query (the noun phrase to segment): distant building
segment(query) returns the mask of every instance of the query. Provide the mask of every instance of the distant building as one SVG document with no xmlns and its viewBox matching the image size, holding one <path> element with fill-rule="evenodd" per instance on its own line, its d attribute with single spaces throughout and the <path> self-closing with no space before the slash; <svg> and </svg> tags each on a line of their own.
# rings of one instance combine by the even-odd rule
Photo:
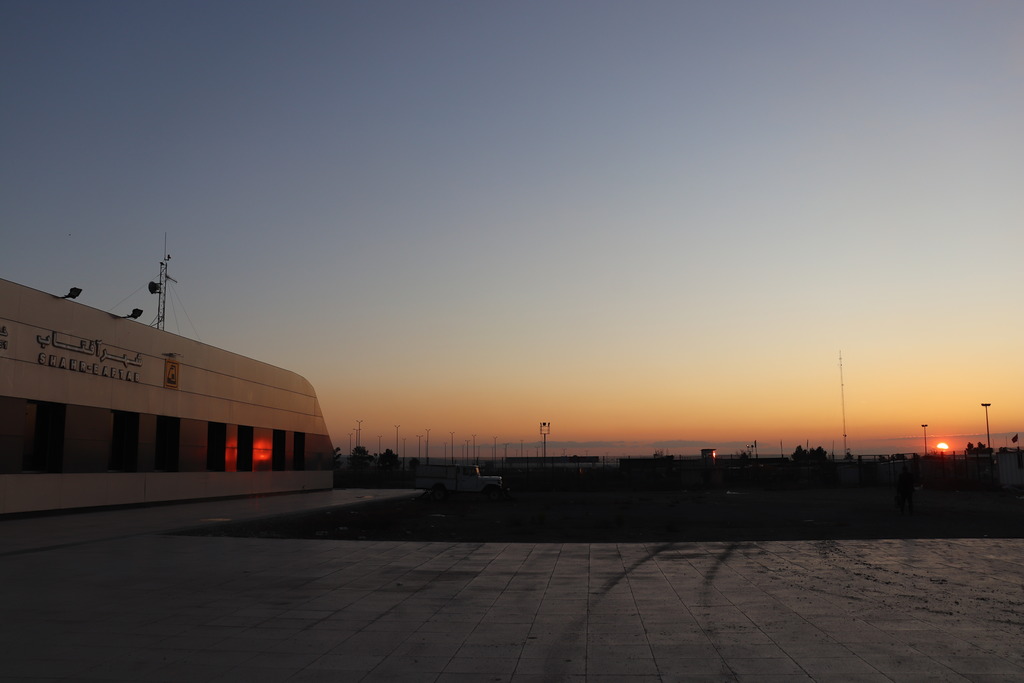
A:
<svg viewBox="0 0 1024 683">
<path fill-rule="evenodd" d="M 333 449 L 315 392 L 309 382 L 295 373 L 8 281 L 0 280 L 0 514 L 19 512 L 222 497 L 332 488 Z"/>
</svg>

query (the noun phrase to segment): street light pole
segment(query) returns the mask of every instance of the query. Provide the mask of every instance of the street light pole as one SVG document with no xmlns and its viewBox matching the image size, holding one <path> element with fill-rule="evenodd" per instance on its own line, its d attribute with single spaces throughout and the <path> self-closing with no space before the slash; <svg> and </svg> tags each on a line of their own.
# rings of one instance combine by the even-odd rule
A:
<svg viewBox="0 0 1024 683">
<path fill-rule="evenodd" d="M 927 447 L 928 449 L 927 442 L 927 424 L 922 424 L 921 426 L 924 430 L 923 434 L 924 442 L 924 455 L 927 456 Z"/>
<path fill-rule="evenodd" d="M 456 463 L 455 462 L 454 449 L 454 431 L 452 431 L 451 433 L 450 431 L 451 439 L 451 452 L 452 464 Z"/>
<path fill-rule="evenodd" d="M 991 403 L 981 403 L 981 406 L 985 408 L 986 429 L 987 445 L 991 453 L 992 446 L 989 425 L 989 416 L 988 409 L 991 405 Z"/>
<path fill-rule="evenodd" d="M 399 439 L 399 429 L 400 425 L 393 425 L 395 426 L 396 434 L 396 445 L 395 452 L 400 458 L 399 447 L 400 446 Z"/>
<path fill-rule="evenodd" d="M 543 443 L 543 456 L 546 463 L 546 438 L 550 431 L 550 422 L 540 422 L 540 434 L 542 435 Z"/>
<path fill-rule="evenodd" d="M 427 464 L 429 464 L 429 435 L 430 429 L 425 427 L 426 436 L 425 453 L 425 459 Z"/>
<path fill-rule="evenodd" d="M 357 424 L 356 433 L 356 447 L 361 446 L 361 423 L 364 421 L 360 419 L 361 420 L 356 420 Z"/>
</svg>

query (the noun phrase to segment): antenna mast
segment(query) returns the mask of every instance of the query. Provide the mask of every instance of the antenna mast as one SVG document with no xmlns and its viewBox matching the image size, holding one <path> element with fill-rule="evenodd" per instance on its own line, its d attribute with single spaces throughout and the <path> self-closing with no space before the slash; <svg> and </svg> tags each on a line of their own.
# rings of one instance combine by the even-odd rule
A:
<svg viewBox="0 0 1024 683">
<path fill-rule="evenodd" d="M 843 377 L 842 358 L 840 350 L 839 355 L 839 367 L 840 373 L 841 395 L 842 422 L 843 424 L 843 449 L 844 457 L 848 456 L 849 452 L 847 446 L 847 431 L 845 411 L 845 393 Z"/>
<path fill-rule="evenodd" d="M 158 282 L 149 282 L 149 292 L 158 294 L 158 311 L 157 316 L 151 326 L 155 327 L 160 330 L 165 330 L 165 318 L 166 302 L 167 282 L 178 282 L 168 275 L 168 263 L 171 257 L 167 252 L 167 240 L 165 232 L 164 256 L 163 260 L 159 263 L 160 268 Z"/>
</svg>

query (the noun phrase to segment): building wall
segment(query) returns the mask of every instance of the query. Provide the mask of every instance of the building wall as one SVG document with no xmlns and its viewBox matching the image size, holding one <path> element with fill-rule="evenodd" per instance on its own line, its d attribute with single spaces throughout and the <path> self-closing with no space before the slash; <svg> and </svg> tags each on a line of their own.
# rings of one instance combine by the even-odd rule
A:
<svg viewBox="0 0 1024 683">
<path fill-rule="evenodd" d="M 1012 486 L 1017 487 L 1024 486 L 1024 452 L 1018 451 L 1011 452 L 1002 452 L 995 455 L 998 465 L 999 482 L 1004 486 Z"/>
<path fill-rule="evenodd" d="M 329 488 L 334 450 L 312 385 L 298 374 L 0 279 L 0 476 L 12 476 L 0 488 L 0 512 L 116 504 L 281 491 L 281 487 Z M 253 443 L 252 471 L 237 471 L 239 427 L 251 428 Z M 158 461 L 158 453 L 168 449 L 167 424 L 177 424 L 177 459 Z M 296 459 L 295 443 L 305 446 Z M 280 446 L 274 459 L 275 434 Z"/>
</svg>

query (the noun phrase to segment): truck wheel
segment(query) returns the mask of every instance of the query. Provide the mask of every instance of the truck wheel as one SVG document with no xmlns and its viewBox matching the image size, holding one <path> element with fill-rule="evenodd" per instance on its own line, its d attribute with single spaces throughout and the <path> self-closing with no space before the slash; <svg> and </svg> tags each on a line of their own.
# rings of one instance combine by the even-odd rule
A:
<svg viewBox="0 0 1024 683">
<path fill-rule="evenodd" d="M 441 501 L 445 500 L 447 496 L 447 492 L 444 486 L 440 484 L 436 484 L 431 491 L 431 496 L 433 500 L 437 501 Z"/>
<path fill-rule="evenodd" d="M 497 501 L 501 500 L 502 496 L 502 492 L 498 487 L 494 486 L 489 486 L 486 492 L 487 497 L 492 501 Z"/>
</svg>

